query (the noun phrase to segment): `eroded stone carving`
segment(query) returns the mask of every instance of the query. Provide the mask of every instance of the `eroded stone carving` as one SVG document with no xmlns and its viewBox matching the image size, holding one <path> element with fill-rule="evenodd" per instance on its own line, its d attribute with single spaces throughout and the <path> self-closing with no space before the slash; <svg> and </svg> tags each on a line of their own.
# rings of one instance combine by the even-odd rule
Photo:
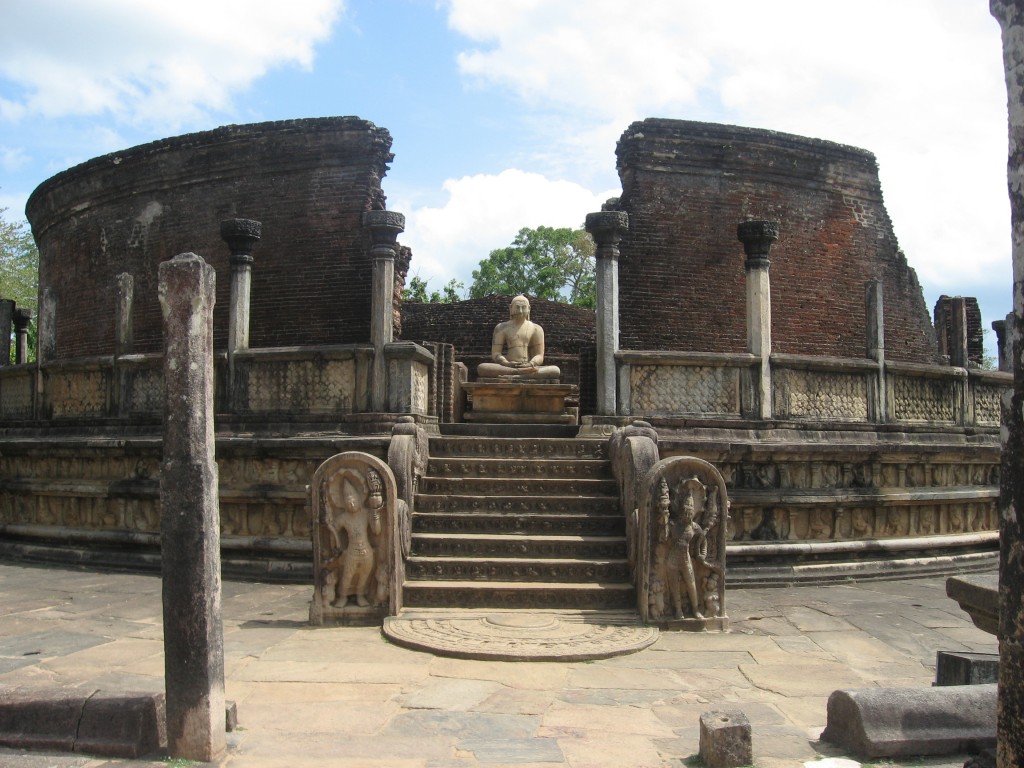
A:
<svg viewBox="0 0 1024 768">
<path fill-rule="evenodd" d="M 478 376 L 486 378 L 511 376 L 535 379 L 559 379 L 561 370 L 556 366 L 544 364 L 544 334 L 541 326 L 529 320 L 530 311 L 529 302 L 525 296 L 519 295 L 512 299 L 509 310 L 510 320 L 497 324 L 492 337 L 491 362 L 478 365 Z"/>
<path fill-rule="evenodd" d="M 385 615 L 397 611 L 399 596 L 397 586 L 392 578 L 395 529 L 399 503 L 394 476 L 386 464 L 374 456 L 358 452 L 346 452 L 328 459 L 316 470 L 310 491 L 313 516 L 314 595 L 310 611 L 310 622 L 316 624 L 339 623 L 376 623 Z"/>
<path fill-rule="evenodd" d="M 725 541 L 729 503 L 724 479 L 715 467 L 706 461 L 691 457 L 673 457 L 657 462 L 648 472 L 643 481 L 638 513 L 640 551 L 638 597 L 640 612 L 645 621 L 682 629 L 724 629 L 727 624 L 724 595 Z"/>
</svg>

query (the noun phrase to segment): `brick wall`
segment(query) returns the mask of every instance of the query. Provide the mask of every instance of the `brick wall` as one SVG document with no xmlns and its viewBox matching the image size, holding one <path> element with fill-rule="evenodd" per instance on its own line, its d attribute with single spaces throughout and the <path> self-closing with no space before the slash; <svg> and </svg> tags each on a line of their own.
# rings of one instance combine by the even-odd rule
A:
<svg viewBox="0 0 1024 768">
<path fill-rule="evenodd" d="M 621 243 L 620 278 L 620 348 L 726 352 L 743 352 L 746 344 L 744 253 L 736 234 L 737 223 L 748 218 L 780 221 L 781 237 L 772 250 L 771 264 L 773 351 L 785 353 L 863 358 L 866 332 L 864 282 L 880 278 L 884 284 L 886 357 L 893 360 L 935 362 L 935 337 L 917 277 L 900 252 L 882 198 L 875 159 L 866 151 L 833 143 L 761 130 L 674 120 L 650 119 L 630 125 L 618 143 L 617 154 L 623 193 L 618 206 L 630 214 L 630 230 Z"/>
<path fill-rule="evenodd" d="M 217 349 L 226 347 L 230 278 L 227 247 L 218 234 L 220 220 L 235 217 L 261 220 L 263 238 L 254 251 L 250 343 L 253 347 L 369 341 L 371 269 L 359 220 L 363 211 L 385 205 L 379 185 L 392 157 L 390 133 L 356 117 L 299 120 L 226 127 L 159 141 L 87 161 L 44 182 L 30 197 L 26 211 L 40 250 L 40 286 L 53 288 L 57 297 L 57 358 L 113 353 L 114 277 L 125 270 L 135 277 L 134 339 L 136 352 L 161 350 L 161 318 L 156 292 L 158 263 L 182 252 L 195 251 L 215 267 L 217 274 L 214 342 Z"/>
<path fill-rule="evenodd" d="M 973 297 L 964 297 L 967 331 L 967 350 L 969 363 L 979 367 L 983 364 L 984 350 L 984 335 L 980 310 L 977 299 Z M 933 319 L 938 341 L 938 352 L 943 355 L 950 355 L 953 347 L 952 332 L 952 297 L 942 294 L 933 307 Z"/>
</svg>

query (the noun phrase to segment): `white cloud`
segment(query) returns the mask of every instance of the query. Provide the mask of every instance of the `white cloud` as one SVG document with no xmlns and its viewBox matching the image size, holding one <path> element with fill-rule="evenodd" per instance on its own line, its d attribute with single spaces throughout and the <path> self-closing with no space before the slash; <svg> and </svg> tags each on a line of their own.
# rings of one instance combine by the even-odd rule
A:
<svg viewBox="0 0 1024 768">
<path fill-rule="evenodd" d="M 396 198 L 391 206 L 407 215 L 406 233 L 401 236 L 401 242 L 411 247 L 413 252 L 410 273 L 430 281 L 431 288 L 438 289 L 454 277 L 470 285 L 472 271 L 491 250 L 509 245 L 520 228 L 544 226 L 576 228 L 582 226 L 587 213 L 598 210 L 607 197 L 618 194 L 616 190 L 597 195 L 577 184 L 515 169 L 507 169 L 496 175 L 475 175 L 444 181 L 447 200 L 441 207 L 421 207 L 403 211 L 404 203 Z"/>
<path fill-rule="evenodd" d="M 266 0 L 176 0 L 173 4 L 159 0 L 35 0 L 5 4 L 0 34 L 0 118 L 15 120 L 30 116 L 94 115 L 108 112 L 129 122 L 165 125 L 172 128 L 210 111 L 223 111 L 230 106 L 232 94 L 245 88 L 271 68 L 289 64 L 310 68 L 316 44 L 328 38 L 331 26 L 343 7 L 344 0 L 292 0 L 288 3 Z"/>
<path fill-rule="evenodd" d="M 615 140 L 632 120 L 653 116 L 731 123 L 775 129 L 864 147 L 878 156 L 884 195 L 896 234 L 929 293 L 979 291 L 978 286 L 1009 280 L 1008 206 L 1005 183 L 1006 118 L 999 29 L 984 3 L 965 3 L 960 0 L 863 0 L 855 5 L 796 0 L 779 3 L 749 0 L 714 3 L 655 0 L 627 3 L 612 0 L 481 3 L 474 0 L 449 0 L 449 25 L 473 42 L 457 59 L 464 77 L 477 85 L 508 89 L 531 108 L 548 111 L 553 131 L 539 140 L 579 158 L 578 168 L 559 167 L 569 178 L 588 178 L 599 158 L 611 165 Z M 546 125 L 541 115 L 533 115 L 532 125 Z"/>
</svg>

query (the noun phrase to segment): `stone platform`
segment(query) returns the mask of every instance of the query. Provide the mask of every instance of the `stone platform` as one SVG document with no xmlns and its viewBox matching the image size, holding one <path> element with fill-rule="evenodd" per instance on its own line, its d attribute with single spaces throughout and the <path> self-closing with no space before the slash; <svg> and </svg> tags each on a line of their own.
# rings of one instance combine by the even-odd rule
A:
<svg viewBox="0 0 1024 768">
<path fill-rule="evenodd" d="M 547 661 L 572 662 L 610 658 L 637 652 L 652 645 L 658 638 L 658 629 L 638 625 L 635 612 L 528 612 L 430 611 L 420 610 L 385 619 L 383 630 L 386 637 L 401 646 L 454 658 L 509 661 Z"/>
<path fill-rule="evenodd" d="M 462 385 L 470 400 L 471 408 L 464 416 L 467 421 L 495 423 L 563 424 L 575 425 L 578 421 L 578 408 L 567 406 L 567 399 L 579 397 L 577 385 L 522 380 L 511 377 L 509 379 L 493 378 L 480 379 Z"/>
</svg>

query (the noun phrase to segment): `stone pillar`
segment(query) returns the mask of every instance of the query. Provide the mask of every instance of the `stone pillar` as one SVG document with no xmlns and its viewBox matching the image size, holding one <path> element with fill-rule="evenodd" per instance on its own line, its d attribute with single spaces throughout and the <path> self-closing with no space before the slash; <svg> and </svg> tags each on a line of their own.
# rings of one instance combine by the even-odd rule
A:
<svg viewBox="0 0 1024 768">
<path fill-rule="evenodd" d="M 1002 372 L 1012 372 L 1012 341 L 1009 337 L 1008 331 L 1012 324 L 1013 313 L 1007 315 L 1006 319 L 1002 320 L 993 321 L 991 326 L 996 335 L 996 339 L 998 370 Z"/>
<path fill-rule="evenodd" d="M 120 356 L 133 353 L 133 325 L 132 321 L 134 290 L 134 280 L 132 275 L 128 273 L 121 273 L 117 276 L 116 291 L 115 330 L 115 356 Z"/>
<path fill-rule="evenodd" d="M 405 218 L 401 213 L 381 210 L 364 211 L 362 224 L 369 232 L 373 262 L 371 320 L 371 342 L 374 348 L 374 356 L 370 386 L 371 390 L 370 405 L 372 411 L 381 412 L 385 410 L 387 401 L 387 362 L 384 356 L 384 347 L 393 340 L 393 312 L 394 266 L 397 244 L 397 236 L 404 230 Z"/>
<path fill-rule="evenodd" d="M 866 340 L 866 356 L 878 364 L 877 375 L 874 420 L 879 423 L 887 421 L 887 395 L 885 375 L 884 304 L 882 280 L 870 280 L 865 282 Z"/>
<path fill-rule="evenodd" d="M 1013 268 L 1013 314 L 1007 329 L 1012 341 L 1013 392 L 1003 398 L 1002 449 L 999 508 L 1000 527 L 999 645 L 1000 663 L 997 721 L 997 759 L 999 767 L 1024 765 L 1024 417 L 1024 364 L 1021 332 L 1024 328 L 1024 171 L 1024 0 L 990 0 L 990 10 L 1001 26 L 1006 87 L 1008 93 L 1009 135 L 1008 187 L 1011 206 L 1010 232 Z"/>
<path fill-rule="evenodd" d="M 15 306 L 14 300 L 2 299 L 0 302 L 0 366 L 10 364 L 11 354 L 11 337 Z"/>
<path fill-rule="evenodd" d="M 228 245 L 230 252 L 231 277 L 228 340 L 229 360 L 235 351 L 249 349 L 249 332 L 251 277 L 253 258 L 251 254 L 254 247 L 261 237 L 261 222 L 253 220 L 236 218 L 221 221 L 220 227 L 221 237 Z"/>
<path fill-rule="evenodd" d="M 597 414 L 603 416 L 615 416 L 617 407 L 615 354 L 619 347 L 619 310 L 618 271 L 619 243 L 624 232 L 628 231 L 628 214 L 620 211 L 602 211 L 588 214 L 585 223 L 586 230 L 593 236 L 596 244 L 596 306 L 597 379 L 596 392 Z"/>
<path fill-rule="evenodd" d="M 968 364 L 968 342 L 966 304 L 965 299 L 959 296 L 950 298 L 950 365 L 955 367 L 966 368 Z"/>
<path fill-rule="evenodd" d="M 33 315 L 32 309 L 22 308 L 15 308 L 13 317 L 16 341 L 15 364 L 23 364 L 28 362 L 28 331 Z"/>
<path fill-rule="evenodd" d="M 56 356 L 57 348 L 56 333 L 57 298 L 53 288 L 47 288 L 42 291 L 37 331 L 38 335 L 38 359 L 40 363 L 52 361 Z"/>
<path fill-rule="evenodd" d="M 221 601 L 218 477 L 214 453 L 213 399 L 214 395 L 213 345 L 213 310 L 215 299 L 215 271 L 196 254 L 181 254 L 159 265 L 159 298 L 163 316 L 165 409 L 160 488 L 166 704 L 168 741 L 171 757 L 210 762 L 225 750 L 224 664 Z"/>
<path fill-rule="evenodd" d="M 771 351 L 771 305 L 769 271 L 770 263 L 769 256 L 772 245 L 779 237 L 779 222 L 759 220 L 750 220 L 739 223 L 737 231 L 738 237 L 743 244 L 746 255 L 745 267 L 746 279 L 748 352 L 761 358 L 758 384 L 759 400 L 759 416 L 763 419 L 770 419 L 772 415 L 772 399 L 770 359 Z"/>
</svg>

